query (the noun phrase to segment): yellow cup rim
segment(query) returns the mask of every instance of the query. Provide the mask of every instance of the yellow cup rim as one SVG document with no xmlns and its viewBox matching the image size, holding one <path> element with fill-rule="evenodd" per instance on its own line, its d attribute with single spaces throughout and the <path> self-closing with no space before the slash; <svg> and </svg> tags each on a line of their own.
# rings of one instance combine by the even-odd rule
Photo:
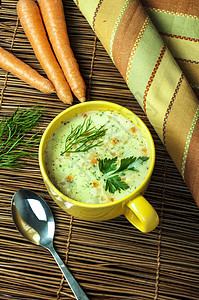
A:
<svg viewBox="0 0 199 300">
<path fill-rule="evenodd" d="M 153 139 L 151 134 L 148 128 L 144 122 L 134 113 L 128 109 L 118 104 L 106 101 L 86 101 L 88 102 L 79 103 L 67 108 L 56 116 L 48 125 L 45 130 L 42 136 L 39 147 L 39 164 L 41 173 L 48 185 L 53 191 L 59 197 L 64 201 L 68 202 L 73 205 L 81 207 L 89 208 L 93 208 L 113 206 L 131 199 L 140 194 L 138 193 L 149 181 L 153 171 L 155 163 L 155 147 Z M 47 140 L 49 135 L 49 130 L 54 126 L 61 117 L 69 112 L 74 110 L 74 116 L 75 114 L 75 110 L 79 107 L 88 107 L 93 105 L 100 106 L 106 105 L 109 110 L 115 110 L 117 114 L 118 109 L 122 109 L 123 115 L 128 119 L 129 119 L 126 115 L 127 113 L 130 114 L 139 121 L 139 124 L 141 124 L 140 129 L 143 134 L 142 129 L 143 127 L 144 129 L 150 139 L 151 145 L 151 154 L 150 158 L 151 162 L 147 175 L 143 181 L 133 192 L 126 196 L 114 202 L 98 204 L 91 204 L 78 201 L 70 198 L 59 191 L 54 185 L 49 178 L 46 171 L 45 166 L 44 160 L 43 160 L 46 142 L 46 138 Z"/>
</svg>

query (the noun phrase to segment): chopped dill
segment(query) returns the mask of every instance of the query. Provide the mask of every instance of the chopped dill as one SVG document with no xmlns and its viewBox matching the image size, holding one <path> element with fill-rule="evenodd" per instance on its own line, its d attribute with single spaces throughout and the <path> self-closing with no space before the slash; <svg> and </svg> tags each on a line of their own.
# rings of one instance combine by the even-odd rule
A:
<svg viewBox="0 0 199 300">
<path fill-rule="evenodd" d="M 40 137 L 38 137 L 39 131 L 32 133 L 28 139 L 23 139 L 28 136 L 32 129 L 36 127 L 38 121 L 43 114 L 43 108 L 40 108 L 36 105 L 28 109 L 21 109 L 18 107 L 14 113 L 9 117 L 3 117 L 0 122 L 0 167 L 10 168 L 14 168 L 19 167 L 23 165 L 23 163 L 19 161 L 19 158 L 29 156 L 34 156 L 35 154 L 27 150 L 37 145 L 38 145 L 40 141 Z"/>
</svg>

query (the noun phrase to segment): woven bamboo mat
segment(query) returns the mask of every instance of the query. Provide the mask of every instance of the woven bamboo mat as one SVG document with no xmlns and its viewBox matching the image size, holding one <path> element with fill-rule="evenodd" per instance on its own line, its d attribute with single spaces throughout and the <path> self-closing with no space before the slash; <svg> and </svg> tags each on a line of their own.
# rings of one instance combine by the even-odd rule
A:
<svg viewBox="0 0 199 300">
<path fill-rule="evenodd" d="M 74 299 L 72 292 L 63 278 L 54 260 L 49 252 L 26 241 L 18 232 L 12 222 L 10 208 L 11 199 L 15 191 L 21 188 L 30 188 L 45 198 L 53 211 L 56 223 L 55 248 L 85 291 L 90 299 L 115 299 L 122 300 L 129 299 L 144 300 L 151 299 L 167 300 L 178 299 L 199 300 L 199 211 L 190 193 L 147 119 L 102 46 L 72 0 L 65 0 L 64 5 L 71 44 L 87 86 L 87 98 L 92 101 L 103 100 L 114 102 L 122 105 L 137 113 L 148 126 L 154 138 L 157 156 L 155 169 L 146 196 L 157 211 L 160 217 L 160 224 L 154 231 L 148 234 L 144 234 L 135 229 L 123 216 L 106 222 L 88 222 L 73 218 L 59 208 L 52 200 L 45 189 L 41 176 L 37 159 L 29 160 L 23 168 L 12 170 L 0 168 L 0 299 Z M 39 128 L 43 130 L 52 119 L 67 106 L 57 99 L 56 94 L 45 95 L 27 85 L 12 75 L 0 69 L 0 78 L 1 104 L 0 117 L 12 114 L 19 104 L 22 108 L 28 108 L 35 104 L 46 107 L 46 112 L 41 121 Z M 9 50 L 43 74 L 42 70 L 34 55 L 33 51 L 17 19 L 16 10 L 16 0 L 2 0 L 0 12 L 0 45 Z M 79 102 L 75 99 L 74 104 Z"/>
</svg>

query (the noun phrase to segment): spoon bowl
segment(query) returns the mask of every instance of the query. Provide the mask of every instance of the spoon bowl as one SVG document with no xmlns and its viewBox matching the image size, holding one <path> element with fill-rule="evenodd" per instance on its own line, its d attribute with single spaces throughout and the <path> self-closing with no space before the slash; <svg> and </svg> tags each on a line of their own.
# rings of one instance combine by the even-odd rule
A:
<svg viewBox="0 0 199 300">
<path fill-rule="evenodd" d="M 54 218 L 52 212 L 47 204 L 40 196 L 33 192 L 29 190 L 21 189 L 14 194 L 12 201 L 12 216 L 14 221 L 17 228 L 23 236 L 33 243 L 41 246 L 47 248 L 52 243 L 55 231 L 55 225 Z"/>
<path fill-rule="evenodd" d="M 88 300 L 88 298 L 77 282 L 73 276 L 67 268 L 55 250 L 53 246 L 53 241 L 55 230 L 55 223 L 54 218 L 52 212 L 47 204 L 44 199 L 32 191 L 26 189 L 22 189 L 17 191 L 14 195 L 12 199 L 11 206 L 12 217 L 18 231 L 27 239 L 33 243 L 41 246 L 45 248 L 50 251 L 57 263 L 64 276 L 72 290 L 77 300 Z"/>
</svg>

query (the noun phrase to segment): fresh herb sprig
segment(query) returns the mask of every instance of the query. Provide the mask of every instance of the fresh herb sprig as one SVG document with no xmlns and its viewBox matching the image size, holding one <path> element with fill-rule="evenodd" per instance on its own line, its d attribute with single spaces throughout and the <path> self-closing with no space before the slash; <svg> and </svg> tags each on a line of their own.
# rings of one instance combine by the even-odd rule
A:
<svg viewBox="0 0 199 300">
<path fill-rule="evenodd" d="M 116 175 L 108 177 L 106 181 L 105 189 L 107 192 L 107 190 L 112 193 L 116 193 L 115 192 L 117 189 L 120 193 L 121 190 L 125 190 L 129 188 L 129 185 L 125 182 L 123 181 L 119 175 Z"/>
<path fill-rule="evenodd" d="M 106 159 L 98 159 L 99 164 L 99 168 L 102 173 L 107 175 L 105 178 L 106 181 L 105 190 L 110 192 L 113 193 L 118 190 L 120 192 L 121 190 L 125 190 L 129 188 L 129 185 L 120 178 L 119 173 L 127 170 L 138 171 L 137 167 L 137 163 L 142 164 L 150 158 L 148 157 L 141 156 L 137 158 L 133 156 L 132 157 L 128 157 L 123 159 L 121 159 L 119 167 L 117 169 L 117 157 L 110 159 L 104 158 Z"/>
<path fill-rule="evenodd" d="M 65 141 L 65 148 L 63 152 L 61 152 L 61 155 L 68 152 L 69 153 L 83 152 L 87 151 L 92 148 L 97 146 L 101 146 L 104 142 L 100 140 L 99 139 L 104 136 L 107 129 L 105 129 L 103 124 L 100 128 L 96 128 L 96 127 L 92 125 L 92 121 L 90 117 L 88 119 L 86 118 L 83 123 L 78 125 L 74 128 L 72 126 L 70 134 L 67 137 Z"/>
<path fill-rule="evenodd" d="M 19 158 L 27 156 L 34 156 L 35 154 L 27 150 L 37 145 L 38 145 L 40 141 L 40 137 L 38 137 L 39 132 L 34 133 L 29 135 L 31 136 L 27 139 L 24 139 L 32 129 L 36 127 L 38 121 L 43 114 L 43 108 L 39 108 L 38 106 L 34 106 L 28 109 L 21 109 L 18 107 L 11 117 L 3 117 L 0 122 L 0 167 L 13 168 L 19 167 L 23 165 L 23 163 L 19 161 Z"/>
</svg>

